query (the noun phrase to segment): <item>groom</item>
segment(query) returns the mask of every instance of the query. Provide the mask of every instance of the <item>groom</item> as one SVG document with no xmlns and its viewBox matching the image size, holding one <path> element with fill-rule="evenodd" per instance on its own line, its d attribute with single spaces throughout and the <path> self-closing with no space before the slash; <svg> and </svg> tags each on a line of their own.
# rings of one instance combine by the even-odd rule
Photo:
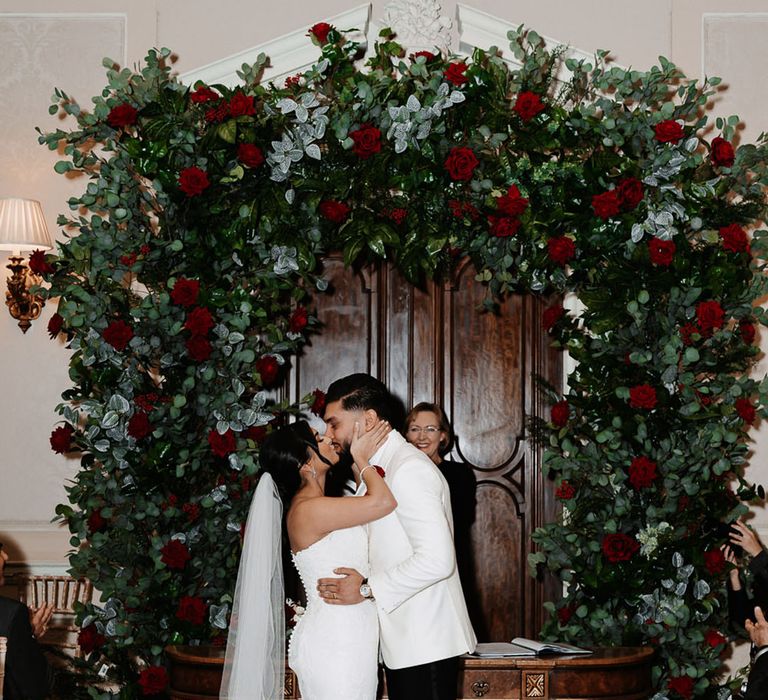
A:
<svg viewBox="0 0 768 700">
<path fill-rule="evenodd" d="M 399 504 L 393 513 L 369 524 L 370 577 L 366 580 L 355 569 L 339 568 L 334 571 L 344 577 L 318 580 L 319 595 L 329 604 L 355 605 L 368 597 L 376 602 L 380 624 L 381 646 L 389 698 L 393 700 L 455 700 L 457 696 L 458 656 L 474 650 L 477 643 L 467 612 L 456 565 L 450 499 L 447 483 L 430 459 L 393 430 L 369 463 L 385 469 L 385 479 Z M 369 432 L 380 418 L 392 421 L 393 398 L 381 382 L 366 374 L 353 374 L 331 383 L 326 396 L 325 420 L 327 431 L 339 453 L 349 450 L 356 422 Z"/>
</svg>

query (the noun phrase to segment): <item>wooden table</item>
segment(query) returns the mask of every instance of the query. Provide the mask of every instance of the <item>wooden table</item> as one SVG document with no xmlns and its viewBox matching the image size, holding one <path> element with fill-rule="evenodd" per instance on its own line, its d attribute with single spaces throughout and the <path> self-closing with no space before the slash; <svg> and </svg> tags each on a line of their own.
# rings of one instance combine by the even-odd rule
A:
<svg viewBox="0 0 768 700">
<path fill-rule="evenodd" d="M 591 656 L 563 656 L 516 659 L 482 659 L 467 657 L 461 659 L 460 698 L 467 699 L 499 700 L 539 698 L 545 700 L 645 700 L 651 696 L 651 667 L 653 652 L 650 648 L 619 647 L 598 649 Z M 167 650 L 171 662 L 170 675 L 171 683 L 170 696 L 171 700 L 209 700 L 218 696 L 225 650 L 220 647 L 169 646 Z M 300 698 L 296 679 L 291 669 L 286 669 L 285 699 Z"/>
</svg>

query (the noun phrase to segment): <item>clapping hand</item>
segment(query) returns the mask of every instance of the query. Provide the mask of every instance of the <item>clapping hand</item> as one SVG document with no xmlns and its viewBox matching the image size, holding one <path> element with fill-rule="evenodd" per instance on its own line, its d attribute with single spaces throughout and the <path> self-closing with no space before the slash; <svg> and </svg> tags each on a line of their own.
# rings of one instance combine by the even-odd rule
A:
<svg viewBox="0 0 768 700">
<path fill-rule="evenodd" d="M 386 420 L 379 420 L 373 428 L 366 432 L 361 432 L 361 427 L 359 422 L 355 423 L 350 449 L 353 458 L 356 465 L 361 469 L 360 465 L 365 465 L 376 452 L 386 439 L 392 428 Z"/>
<path fill-rule="evenodd" d="M 40 639 L 47 631 L 49 623 L 53 613 L 54 608 L 54 604 L 44 604 L 37 608 L 30 608 L 29 613 L 30 623 L 33 635 L 36 639 Z"/>
<path fill-rule="evenodd" d="M 754 612 L 755 612 L 756 624 L 749 620 L 745 620 L 745 627 L 754 645 L 758 647 L 768 646 L 768 624 L 760 607 L 755 607 Z"/>
<path fill-rule="evenodd" d="M 730 543 L 739 546 L 753 558 L 762 551 L 762 546 L 754 531 L 750 528 L 741 520 L 737 520 L 731 525 L 730 536 Z"/>
</svg>

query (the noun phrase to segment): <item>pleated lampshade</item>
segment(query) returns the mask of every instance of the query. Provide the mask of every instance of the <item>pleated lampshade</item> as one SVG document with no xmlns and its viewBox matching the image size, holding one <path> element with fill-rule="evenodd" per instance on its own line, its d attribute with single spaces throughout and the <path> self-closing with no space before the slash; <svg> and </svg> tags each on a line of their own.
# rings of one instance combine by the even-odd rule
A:
<svg viewBox="0 0 768 700">
<path fill-rule="evenodd" d="M 0 199 L 0 250 L 16 252 L 23 252 L 37 250 L 49 250 L 53 248 L 52 240 L 48 231 L 40 202 L 33 200 L 18 198 Z"/>
</svg>

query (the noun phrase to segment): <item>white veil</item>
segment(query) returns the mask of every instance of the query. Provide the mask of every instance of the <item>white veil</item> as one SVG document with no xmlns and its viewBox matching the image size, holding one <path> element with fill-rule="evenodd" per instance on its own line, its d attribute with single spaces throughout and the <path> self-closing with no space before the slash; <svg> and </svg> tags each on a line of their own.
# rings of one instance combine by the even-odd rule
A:
<svg viewBox="0 0 768 700">
<path fill-rule="evenodd" d="M 221 689 L 219 696 L 220 700 L 284 700 L 285 648 L 285 622 L 283 577 L 281 552 L 282 504 L 270 473 L 262 473 L 250 507 L 233 602 Z"/>
</svg>

